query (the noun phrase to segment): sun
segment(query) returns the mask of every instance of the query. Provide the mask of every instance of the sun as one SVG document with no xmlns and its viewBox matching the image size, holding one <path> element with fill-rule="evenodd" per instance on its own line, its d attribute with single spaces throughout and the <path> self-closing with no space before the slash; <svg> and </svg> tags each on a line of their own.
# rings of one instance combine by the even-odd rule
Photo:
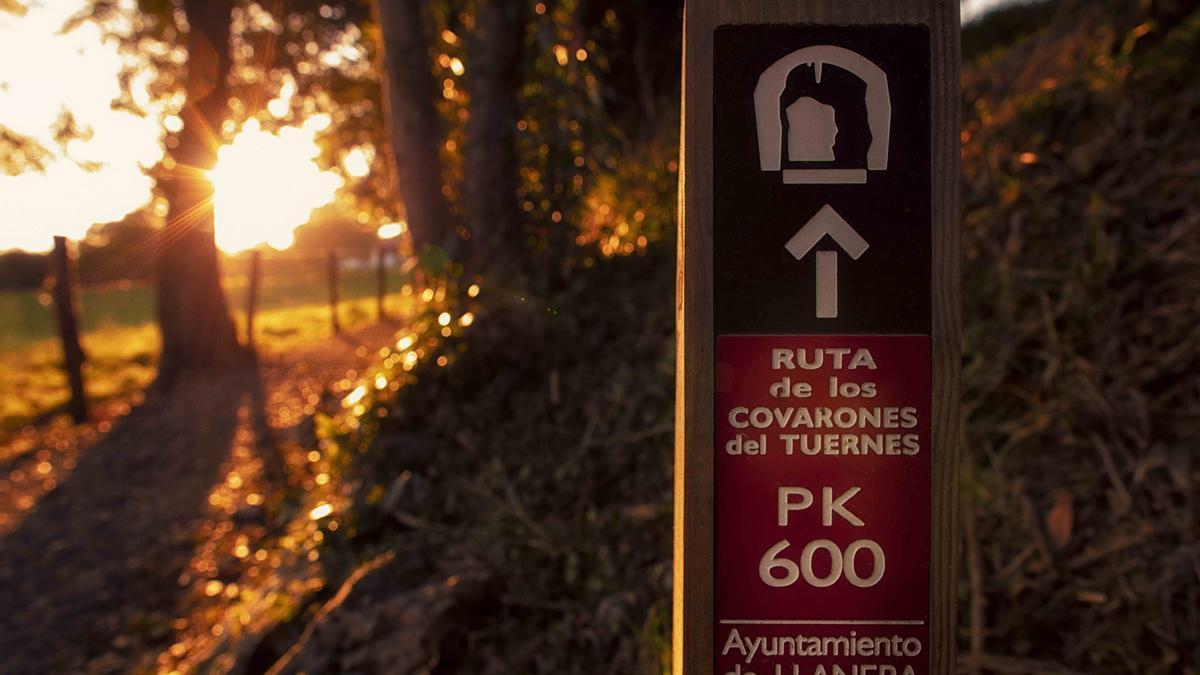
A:
<svg viewBox="0 0 1200 675">
<path fill-rule="evenodd" d="M 317 132 L 329 123 L 327 116 L 316 116 L 301 126 L 288 126 L 272 134 L 262 130 L 256 119 L 248 121 L 230 143 L 219 149 L 217 165 L 207 174 L 214 187 L 214 227 L 216 244 L 225 252 L 232 253 L 254 248 L 265 244 L 277 249 L 288 248 L 294 242 L 294 229 L 308 220 L 313 210 L 332 201 L 343 180 L 338 174 L 322 170 L 314 163 L 320 151 L 314 139 Z"/>
</svg>

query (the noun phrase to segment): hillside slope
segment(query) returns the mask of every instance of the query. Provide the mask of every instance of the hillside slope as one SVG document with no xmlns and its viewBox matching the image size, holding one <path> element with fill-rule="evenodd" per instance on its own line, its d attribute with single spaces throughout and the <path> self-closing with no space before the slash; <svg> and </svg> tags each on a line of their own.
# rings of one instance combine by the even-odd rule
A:
<svg viewBox="0 0 1200 675">
<path fill-rule="evenodd" d="M 1086 5 L 1018 44 L 982 58 L 964 71 L 965 402 L 968 419 L 963 478 L 967 545 L 962 577 L 962 653 L 978 655 L 995 670 L 1106 673 L 1196 672 L 1200 634 L 1197 532 L 1196 457 L 1200 436 L 1200 145 L 1200 13 L 1166 23 L 1138 10 L 1109 11 Z M 1045 663 L 989 658 L 990 653 Z"/>
</svg>

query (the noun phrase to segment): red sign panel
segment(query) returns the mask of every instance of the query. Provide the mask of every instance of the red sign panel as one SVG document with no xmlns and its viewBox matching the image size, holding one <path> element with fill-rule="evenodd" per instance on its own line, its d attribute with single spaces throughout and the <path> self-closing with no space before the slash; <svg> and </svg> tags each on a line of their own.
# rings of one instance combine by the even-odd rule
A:
<svg viewBox="0 0 1200 675">
<path fill-rule="evenodd" d="M 716 675 L 916 675 L 928 672 L 931 359 L 928 335 L 830 336 L 763 336 L 721 335 L 716 338 L 715 463 L 715 631 Z"/>
</svg>

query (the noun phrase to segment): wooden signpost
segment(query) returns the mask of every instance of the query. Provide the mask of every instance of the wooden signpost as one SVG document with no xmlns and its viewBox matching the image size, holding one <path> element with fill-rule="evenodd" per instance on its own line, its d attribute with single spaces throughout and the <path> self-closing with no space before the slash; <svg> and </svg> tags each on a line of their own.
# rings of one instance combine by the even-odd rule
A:
<svg viewBox="0 0 1200 675">
<path fill-rule="evenodd" d="M 959 374 L 958 169 L 959 8 L 957 0 L 695 0 L 687 4 L 685 23 L 683 164 L 679 234 L 674 669 L 685 675 L 899 675 L 953 672 Z"/>
</svg>

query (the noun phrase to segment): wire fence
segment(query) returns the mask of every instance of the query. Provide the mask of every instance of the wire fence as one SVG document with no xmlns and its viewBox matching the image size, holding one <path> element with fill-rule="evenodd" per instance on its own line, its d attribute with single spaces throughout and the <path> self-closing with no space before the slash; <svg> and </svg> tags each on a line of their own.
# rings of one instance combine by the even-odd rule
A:
<svg viewBox="0 0 1200 675">
<path fill-rule="evenodd" d="M 411 294 L 417 271 L 417 260 L 386 241 L 368 248 L 291 251 L 252 251 L 223 260 L 222 282 L 230 309 L 239 325 L 239 338 L 252 349 L 265 337 L 259 318 L 266 312 L 272 312 L 276 320 L 266 335 L 279 335 L 281 330 L 295 331 L 312 326 L 279 327 L 278 318 L 311 324 L 316 320 L 314 312 L 284 311 L 325 306 L 329 331 L 335 334 L 362 319 L 364 303 L 370 305 L 374 320 L 383 321 L 402 310 L 390 296 L 398 292 Z M 129 296 L 126 303 L 107 303 L 110 307 L 123 306 L 124 312 L 106 318 L 89 311 L 89 297 L 82 293 L 78 284 L 76 247 L 60 236 L 49 260 L 46 287 L 32 311 L 49 315 L 43 318 L 56 335 L 64 356 L 62 363 L 71 387 L 71 397 L 67 409 L 78 423 L 89 418 L 84 382 L 86 355 L 80 347 L 82 334 L 92 326 L 145 324 L 154 320 L 154 290 L 147 284 L 123 285 L 89 294 L 97 299 L 109 294 Z M 347 318 L 347 307 L 356 313 Z M 90 322 L 80 319 L 89 315 Z"/>
</svg>

